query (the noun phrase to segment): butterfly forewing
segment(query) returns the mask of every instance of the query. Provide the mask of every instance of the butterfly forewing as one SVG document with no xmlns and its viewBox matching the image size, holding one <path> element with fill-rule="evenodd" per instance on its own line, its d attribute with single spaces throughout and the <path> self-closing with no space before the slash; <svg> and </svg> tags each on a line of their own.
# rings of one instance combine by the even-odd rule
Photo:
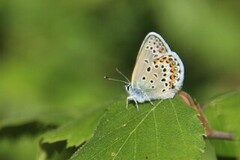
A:
<svg viewBox="0 0 240 160">
<path fill-rule="evenodd" d="M 175 94 L 182 86 L 184 70 L 183 69 L 183 65 L 180 59 L 176 53 L 172 52 L 167 44 L 160 35 L 152 32 L 147 35 L 142 44 L 139 52 L 137 57 L 137 61 L 133 72 L 132 79 L 132 87 L 139 89 L 151 99 L 159 99 L 172 98 Z"/>
<path fill-rule="evenodd" d="M 163 53 L 169 52 L 171 51 L 168 45 L 160 35 L 154 32 L 150 32 L 145 38 L 144 41 L 143 41 L 138 54 L 137 56 L 137 60 L 141 57 L 146 57 L 147 56 L 144 53 L 149 52 L 155 55 L 156 54 L 158 55 L 160 53 L 165 54 Z M 152 56 L 151 55 L 147 55 L 148 58 L 148 56 Z"/>
<path fill-rule="evenodd" d="M 136 80 L 139 79 L 139 74 L 142 73 L 144 68 L 150 64 L 150 62 L 153 62 L 153 60 L 168 52 L 172 52 L 171 51 L 169 47 L 162 37 L 156 33 L 152 32 L 150 32 L 145 38 L 141 46 L 138 54 L 136 63 L 132 76 L 132 86 L 136 85 Z"/>
</svg>

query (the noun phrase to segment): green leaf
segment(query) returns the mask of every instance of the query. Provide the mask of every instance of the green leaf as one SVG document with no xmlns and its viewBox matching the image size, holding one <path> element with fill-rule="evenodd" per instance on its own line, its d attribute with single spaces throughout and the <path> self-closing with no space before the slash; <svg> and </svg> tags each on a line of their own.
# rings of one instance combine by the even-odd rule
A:
<svg viewBox="0 0 240 160">
<path fill-rule="evenodd" d="M 217 159 L 214 147 L 213 147 L 209 141 L 210 140 L 206 140 L 206 148 L 204 153 L 203 154 L 201 158 L 201 160 L 217 160 Z"/>
<path fill-rule="evenodd" d="M 65 124 L 54 130 L 48 132 L 44 134 L 40 137 L 41 157 L 43 159 L 49 159 L 50 157 L 54 159 L 53 157 L 60 156 L 58 152 L 57 152 L 60 145 L 61 150 L 67 150 L 71 151 L 71 153 L 68 157 L 68 158 L 77 150 L 74 148 L 79 146 L 83 143 L 91 138 L 98 123 L 101 116 L 103 115 L 105 107 L 97 107 L 86 111 L 80 115 L 78 119 L 74 120 L 71 121 Z M 61 151 L 63 155 L 66 154 L 64 151 Z M 74 151 L 71 150 L 74 149 Z"/>
<path fill-rule="evenodd" d="M 77 119 L 69 122 L 55 130 L 50 131 L 46 133 L 42 136 L 42 140 L 41 142 L 42 144 L 47 143 L 53 143 L 61 141 L 67 141 L 67 148 L 70 147 L 76 147 L 83 143 L 85 141 L 91 138 L 98 122 L 100 118 L 103 114 L 104 109 L 103 107 L 99 107 L 97 108 L 91 109 L 84 113 Z"/>
<path fill-rule="evenodd" d="M 148 103 L 140 105 L 140 111 L 137 111 L 136 108 L 131 105 L 128 111 L 125 107 L 125 101 L 121 101 L 110 106 L 108 111 L 101 120 L 94 136 L 83 148 L 79 150 L 73 155 L 72 160 L 99 159 L 97 160 L 118 159 L 152 159 L 150 160 L 159 159 L 176 159 L 180 160 L 193 159 L 199 159 L 203 151 L 205 143 L 203 139 L 204 129 L 199 120 L 195 111 L 187 105 L 177 96 L 173 99 L 156 101 L 154 107 Z"/>
<path fill-rule="evenodd" d="M 207 117 L 212 128 L 216 130 L 228 132 L 233 133 L 235 136 L 235 141 L 219 140 L 211 140 L 211 141 L 215 148 L 218 155 L 223 156 L 232 157 L 236 157 L 240 158 L 240 144 L 239 140 L 240 134 L 240 119 L 239 115 L 240 111 L 240 91 L 236 91 L 234 92 L 228 93 L 218 97 L 213 100 L 209 103 L 208 103 L 204 109 L 204 111 Z"/>
</svg>

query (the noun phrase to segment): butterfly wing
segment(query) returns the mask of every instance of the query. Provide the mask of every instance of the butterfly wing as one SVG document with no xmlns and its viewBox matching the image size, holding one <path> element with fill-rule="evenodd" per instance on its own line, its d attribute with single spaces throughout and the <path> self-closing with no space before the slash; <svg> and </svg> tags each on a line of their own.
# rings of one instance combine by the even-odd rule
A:
<svg viewBox="0 0 240 160">
<path fill-rule="evenodd" d="M 142 44 L 139 52 L 137 57 L 137 61 L 132 75 L 132 79 L 131 83 L 133 88 L 139 89 L 150 99 L 161 99 L 172 98 L 175 94 L 181 87 L 183 82 L 184 76 L 184 69 L 183 64 L 181 60 L 175 52 L 172 52 L 167 44 L 159 34 L 152 32 L 147 35 Z"/>
<path fill-rule="evenodd" d="M 131 81 L 133 86 L 137 84 L 138 77 L 143 70 L 144 69 L 148 66 L 150 62 L 154 60 L 154 58 L 156 58 L 162 55 L 168 53 L 166 52 L 171 52 L 170 48 L 161 36 L 154 32 L 150 32 L 145 38 L 140 48 L 137 58 Z"/>
</svg>

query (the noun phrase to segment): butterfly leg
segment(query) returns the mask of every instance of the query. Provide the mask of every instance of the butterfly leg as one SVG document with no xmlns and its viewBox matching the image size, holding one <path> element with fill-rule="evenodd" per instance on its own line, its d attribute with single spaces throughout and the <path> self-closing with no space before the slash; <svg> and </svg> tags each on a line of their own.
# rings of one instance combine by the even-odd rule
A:
<svg viewBox="0 0 240 160">
<path fill-rule="evenodd" d="M 137 109 L 139 112 L 139 107 L 137 102 L 136 99 L 133 99 L 133 100 L 135 103 Z"/>
<path fill-rule="evenodd" d="M 131 100 L 135 102 L 135 105 L 138 111 L 139 111 L 139 107 L 137 102 L 135 98 L 131 97 L 128 97 L 126 103 L 126 108 L 128 109 L 129 102 L 131 101 Z"/>
<path fill-rule="evenodd" d="M 154 107 L 154 106 L 153 102 L 149 99 L 150 104 Z"/>
<path fill-rule="evenodd" d="M 148 100 L 150 104 L 154 107 L 154 105 L 150 98 L 144 93 L 142 93 L 146 96 L 147 100 L 147 102 Z"/>
</svg>

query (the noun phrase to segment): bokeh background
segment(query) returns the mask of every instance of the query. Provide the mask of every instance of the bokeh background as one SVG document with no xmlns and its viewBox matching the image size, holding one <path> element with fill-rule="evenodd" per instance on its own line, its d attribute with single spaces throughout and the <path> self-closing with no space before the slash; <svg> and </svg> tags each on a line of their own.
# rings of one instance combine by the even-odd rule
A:
<svg viewBox="0 0 240 160">
<path fill-rule="evenodd" d="M 230 0 L 226 1 L 212 0 L 203 0 L 199 1 L 191 0 L 154 0 L 144 1 L 134 0 L 130 1 L 124 0 L 119 1 L 109 0 L 83 0 L 60 1 L 38 0 L 0 0 L 0 7 L 0 142 L 0 157 L 14 158 L 14 154 L 8 156 L 9 150 L 14 150 L 19 159 L 23 156 L 35 157 L 37 151 L 36 147 L 32 147 L 34 140 L 33 135 L 38 133 L 38 129 L 31 128 L 28 123 L 37 122 L 52 124 L 62 124 L 73 118 L 77 118 L 82 111 L 97 105 L 105 105 L 127 95 L 122 84 L 107 81 L 102 77 L 106 75 L 117 78 L 122 78 L 115 70 L 116 66 L 130 78 L 139 48 L 146 34 L 151 31 L 159 33 L 166 41 L 173 51 L 177 52 L 185 65 L 185 80 L 182 88 L 202 103 L 219 94 L 239 88 L 240 84 L 240 1 Z"/>
</svg>

